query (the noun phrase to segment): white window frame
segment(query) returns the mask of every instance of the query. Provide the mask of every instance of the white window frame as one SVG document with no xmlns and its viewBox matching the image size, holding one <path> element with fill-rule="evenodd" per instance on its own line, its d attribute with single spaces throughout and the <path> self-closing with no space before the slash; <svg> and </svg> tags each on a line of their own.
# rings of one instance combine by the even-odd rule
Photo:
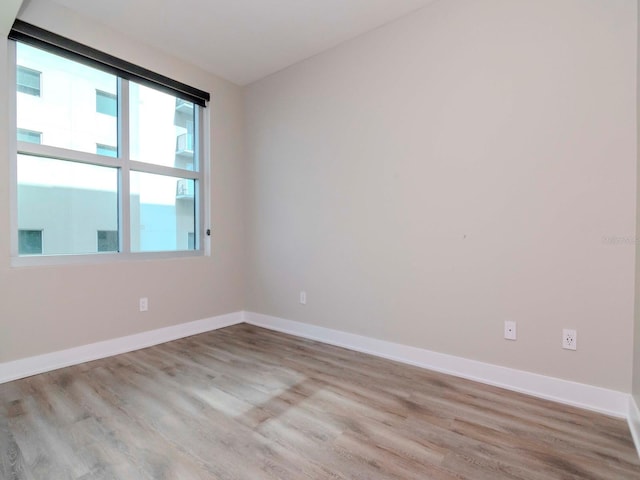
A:
<svg viewBox="0 0 640 480">
<path fill-rule="evenodd" d="M 84 152 L 34 143 L 17 141 L 17 93 L 16 86 L 17 64 L 16 41 L 7 40 L 8 45 L 10 116 L 11 120 L 9 125 L 10 183 L 11 265 L 15 267 L 116 262 L 123 261 L 198 257 L 211 256 L 210 218 L 210 109 L 194 105 L 196 110 L 194 132 L 198 132 L 194 149 L 194 171 L 137 161 L 130 158 L 129 117 L 129 81 L 118 76 L 118 157 L 108 157 L 94 153 Z M 118 169 L 118 224 L 120 251 L 83 254 L 60 254 L 28 256 L 19 256 L 18 238 L 17 159 L 19 153 Z M 194 196 L 195 206 L 196 250 L 131 252 L 130 198 L 129 179 L 131 170 L 140 172 L 196 180 Z"/>
</svg>

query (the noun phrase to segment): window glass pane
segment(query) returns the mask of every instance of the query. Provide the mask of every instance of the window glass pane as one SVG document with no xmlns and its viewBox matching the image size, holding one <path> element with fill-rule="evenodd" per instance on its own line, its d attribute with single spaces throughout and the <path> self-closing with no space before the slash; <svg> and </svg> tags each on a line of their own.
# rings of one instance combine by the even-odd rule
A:
<svg viewBox="0 0 640 480">
<path fill-rule="evenodd" d="M 117 230 L 113 231 L 97 231 L 97 252 L 116 252 L 119 250 L 118 245 L 118 231 Z"/>
<path fill-rule="evenodd" d="M 17 87 L 17 91 L 23 93 L 34 96 L 40 96 L 40 86 L 41 72 L 21 66 L 18 66 L 16 73 Z"/>
<path fill-rule="evenodd" d="M 113 146 L 100 144 L 96 144 L 96 152 L 97 154 L 111 157 L 115 157 L 114 158 L 118 156 L 117 151 L 117 147 Z"/>
<path fill-rule="evenodd" d="M 17 129 L 17 140 L 20 141 L 33 143 L 40 144 L 41 142 L 42 133 L 29 130 L 25 129 Z"/>
<path fill-rule="evenodd" d="M 28 80 L 30 85 L 35 85 L 35 80 L 20 75 L 20 71 L 26 69 L 41 72 L 44 88 L 40 91 L 40 75 L 38 75 L 38 89 L 40 96 L 17 93 L 17 127 L 43 133 L 43 142 L 47 145 L 86 152 L 95 153 L 96 144 L 117 145 L 117 118 L 110 114 L 106 115 L 96 111 L 97 103 L 96 93 L 98 89 L 108 95 L 112 103 L 117 94 L 117 80 L 115 76 L 17 42 L 17 55 L 18 75 L 25 83 L 17 87 L 20 93 Z"/>
<path fill-rule="evenodd" d="M 19 255 L 31 255 L 42 254 L 42 230 L 19 230 Z"/>
<path fill-rule="evenodd" d="M 25 155 L 20 154 L 17 159 L 18 173 L 18 229 L 27 229 L 37 226 L 47 232 L 47 238 L 42 250 L 42 254 L 84 254 L 97 252 L 96 231 L 102 230 L 111 231 L 118 231 L 118 201 L 117 197 L 118 177 L 117 169 Z"/>
<path fill-rule="evenodd" d="M 175 167 L 194 171 L 194 149 L 196 140 L 194 133 L 196 106 L 192 103 L 153 89 L 130 82 L 130 131 L 131 159 L 159 165 Z"/>
<path fill-rule="evenodd" d="M 131 192 L 130 202 L 131 228 L 131 251 L 169 251 L 194 249 L 189 243 L 189 232 L 195 232 L 195 210 L 194 203 L 195 181 L 191 180 L 133 171 L 130 178 Z"/>
</svg>

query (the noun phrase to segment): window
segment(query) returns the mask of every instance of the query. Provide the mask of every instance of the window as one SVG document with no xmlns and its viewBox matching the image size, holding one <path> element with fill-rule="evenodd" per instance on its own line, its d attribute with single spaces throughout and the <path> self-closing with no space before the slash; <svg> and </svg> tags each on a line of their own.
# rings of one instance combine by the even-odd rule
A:
<svg viewBox="0 0 640 480">
<path fill-rule="evenodd" d="M 117 95 L 100 90 L 96 90 L 96 112 L 105 114 L 110 116 L 117 117 Z"/>
<path fill-rule="evenodd" d="M 43 133 L 21 128 L 18 128 L 17 133 L 17 141 L 28 142 L 38 144 L 42 143 L 42 134 Z"/>
<path fill-rule="evenodd" d="M 98 155 L 102 155 L 112 157 L 117 157 L 117 147 L 113 146 L 100 144 L 96 144 L 96 152 Z"/>
<path fill-rule="evenodd" d="M 97 252 L 118 252 L 118 231 L 109 231 L 99 230 L 97 233 Z"/>
<path fill-rule="evenodd" d="M 41 92 L 41 72 L 39 71 L 24 67 L 18 64 L 16 73 L 17 81 L 17 91 L 26 94 L 39 97 Z"/>
<path fill-rule="evenodd" d="M 16 92 L 23 92 L 25 81 L 19 72 L 23 65 L 29 65 L 38 75 L 38 95 L 40 72 L 47 75 L 47 93 L 35 103 L 18 94 L 16 100 L 16 123 L 18 146 L 15 159 L 16 187 L 14 214 L 18 225 L 16 254 L 42 256 L 92 254 L 115 251 L 118 255 L 138 255 L 145 252 L 202 252 L 200 237 L 204 231 L 200 205 L 203 197 L 202 120 L 208 94 L 147 71 L 99 52 L 91 51 L 90 59 L 66 54 L 70 45 L 77 53 L 89 48 L 66 39 L 64 57 L 56 55 L 56 49 L 39 43 L 37 48 L 19 40 L 40 29 L 16 20 L 9 39 L 16 40 Z M 114 65 L 127 71 L 121 75 L 114 75 Z M 56 41 L 56 35 L 49 33 L 42 38 Z M 42 243 L 42 231 L 47 230 L 47 243 Z M 42 230 L 30 230 L 30 225 L 42 225 Z M 96 58 L 109 64 L 108 68 L 96 62 Z"/>
<path fill-rule="evenodd" d="M 35 255 L 42 254 L 43 251 L 42 246 L 42 230 L 19 230 L 19 251 L 20 255 Z"/>
</svg>

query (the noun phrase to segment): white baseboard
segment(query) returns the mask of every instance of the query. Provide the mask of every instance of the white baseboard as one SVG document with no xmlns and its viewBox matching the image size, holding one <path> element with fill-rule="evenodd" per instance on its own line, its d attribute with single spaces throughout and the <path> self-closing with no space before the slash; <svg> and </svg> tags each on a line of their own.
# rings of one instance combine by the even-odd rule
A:
<svg viewBox="0 0 640 480">
<path fill-rule="evenodd" d="M 103 358 L 152 346 L 178 339 L 237 324 L 243 323 L 243 312 L 232 313 L 176 325 L 119 338 L 108 340 L 45 354 L 3 363 L 0 363 L 0 383 L 3 383 L 69 366 Z"/>
<path fill-rule="evenodd" d="M 640 410 L 632 394 L 629 398 L 629 403 L 628 422 L 631 434 L 637 451 L 640 457 Z"/>
<path fill-rule="evenodd" d="M 562 403 L 622 418 L 628 418 L 629 395 L 622 392 L 528 372 L 440 353 L 336 330 L 251 312 L 244 312 L 245 322 L 257 326 L 329 344 L 460 377 Z"/>
</svg>

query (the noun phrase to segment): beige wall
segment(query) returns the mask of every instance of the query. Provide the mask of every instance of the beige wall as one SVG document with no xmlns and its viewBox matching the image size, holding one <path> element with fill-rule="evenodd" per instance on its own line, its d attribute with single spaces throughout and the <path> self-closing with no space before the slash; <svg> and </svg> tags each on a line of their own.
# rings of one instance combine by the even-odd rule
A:
<svg viewBox="0 0 640 480">
<path fill-rule="evenodd" d="M 633 334 L 636 144 L 636 2 L 632 0 L 546 0 L 519 2 L 508 0 L 450 0 L 437 2 L 414 14 L 251 85 L 245 92 L 249 195 L 247 223 L 247 310 L 263 313 L 627 392 L 631 390 Z M 562 327 L 578 328 L 578 351 L 560 349 Z M 502 338 L 504 320 L 518 321 L 518 340 L 513 343 Z M 298 304 L 298 292 L 303 289 L 309 294 L 307 306 Z"/>
<path fill-rule="evenodd" d="M 636 238 L 635 279 L 635 298 L 634 321 L 634 344 L 633 367 L 633 377 L 632 394 L 637 405 L 640 405 L 640 194 L 638 193 L 640 189 L 640 168 L 637 167 L 636 200 Z M 640 165 L 640 27 L 637 36 L 637 72 L 636 79 L 637 83 L 636 94 L 636 133 L 637 144 L 636 153 L 639 167 Z M 640 8 L 638 8 L 638 23 L 640 26 Z"/>
<path fill-rule="evenodd" d="M 21 358 L 240 310 L 243 306 L 243 193 L 242 159 L 243 151 L 242 92 L 240 88 L 181 61 L 134 42 L 61 8 L 40 0 L 27 2 L 19 18 L 89 45 L 212 93 L 212 190 L 211 201 L 213 233 L 212 257 L 155 261 L 141 261 L 106 264 L 33 268 L 11 268 L 9 253 L 9 194 L 7 182 L 0 182 L 0 337 L 0 362 Z M 8 99 L 6 42 L 0 43 L 0 153 L 0 179 L 9 176 L 8 138 Z M 150 308 L 147 313 L 138 313 L 138 299 L 141 295 L 149 298 Z"/>
</svg>

